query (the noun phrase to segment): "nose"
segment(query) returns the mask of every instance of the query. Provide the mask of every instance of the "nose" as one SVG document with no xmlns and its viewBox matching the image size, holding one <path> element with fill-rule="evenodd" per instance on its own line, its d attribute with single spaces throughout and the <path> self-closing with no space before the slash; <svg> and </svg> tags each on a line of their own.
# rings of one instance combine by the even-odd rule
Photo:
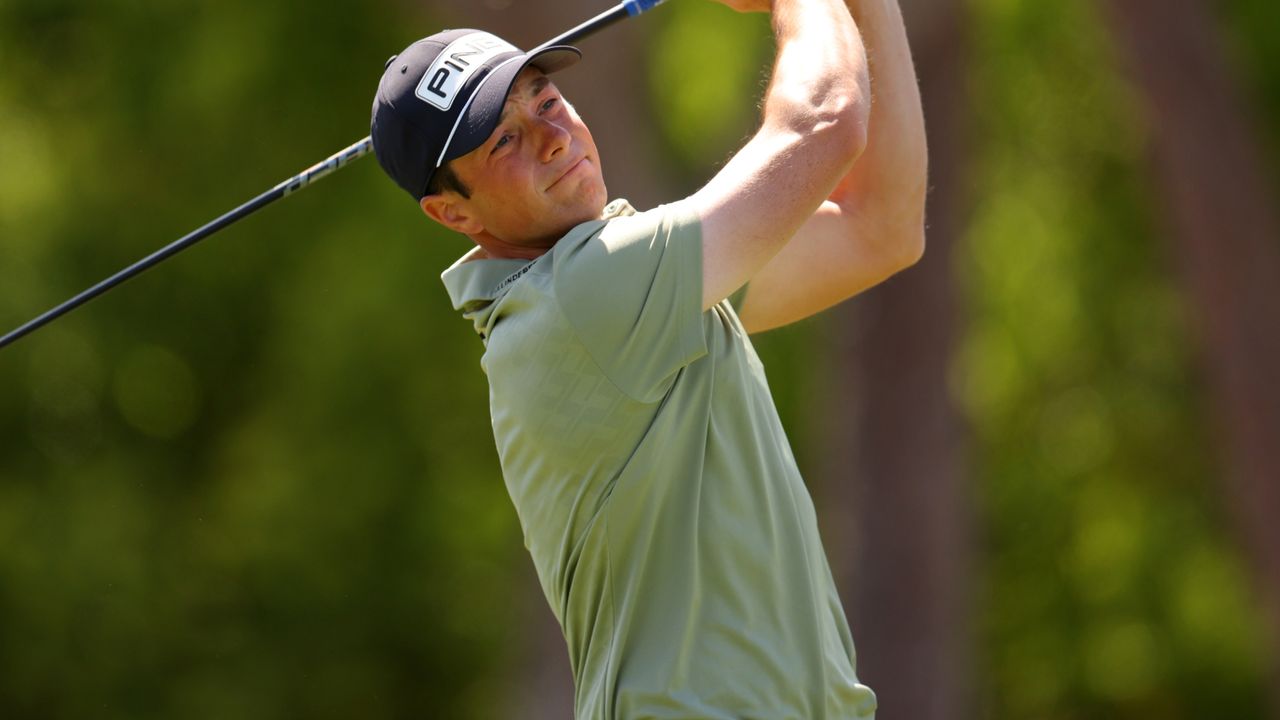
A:
<svg viewBox="0 0 1280 720">
<path fill-rule="evenodd" d="M 539 118 L 535 121 L 539 142 L 539 160 L 545 163 L 554 160 L 560 153 L 568 150 L 572 142 L 572 138 L 567 128 L 560 124 L 543 118 Z"/>
</svg>

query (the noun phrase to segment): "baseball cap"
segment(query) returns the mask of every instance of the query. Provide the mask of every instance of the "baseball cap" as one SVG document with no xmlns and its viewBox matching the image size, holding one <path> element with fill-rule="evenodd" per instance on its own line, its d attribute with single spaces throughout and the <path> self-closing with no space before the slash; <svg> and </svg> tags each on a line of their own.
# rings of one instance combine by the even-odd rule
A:
<svg viewBox="0 0 1280 720">
<path fill-rule="evenodd" d="M 497 125 L 507 97 L 519 73 L 529 65 L 549 74 L 578 62 L 582 53 L 571 46 L 553 46 L 528 54 L 493 34 L 473 29 L 446 30 L 417 41 L 387 61 L 373 104 L 371 132 L 375 153 L 385 172 L 417 201 L 423 197 L 433 173 L 446 162 L 466 154 L 483 144 Z"/>
</svg>

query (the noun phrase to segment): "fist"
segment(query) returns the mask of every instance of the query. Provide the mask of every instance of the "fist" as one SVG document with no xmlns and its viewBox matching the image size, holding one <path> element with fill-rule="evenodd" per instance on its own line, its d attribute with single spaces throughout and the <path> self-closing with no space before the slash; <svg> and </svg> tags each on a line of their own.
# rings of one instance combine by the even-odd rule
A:
<svg viewBox="0 0 1280 720">
<path fill-rule="evenodd" d="M 772 8 L 772 0 L 712 0 L 727 6 L 739 12 L 771 12 Z"/>
</svg>

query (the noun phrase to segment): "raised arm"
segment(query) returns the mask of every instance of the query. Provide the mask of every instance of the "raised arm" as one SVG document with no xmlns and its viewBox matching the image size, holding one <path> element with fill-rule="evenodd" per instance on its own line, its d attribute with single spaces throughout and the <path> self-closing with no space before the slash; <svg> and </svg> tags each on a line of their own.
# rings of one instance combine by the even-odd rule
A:
<svg viewBox="0 0 1280 720">
<path fill-rule="evenodd" d="M 878 283 L 914 263 L 924 251 L 924 219 L 927 182 L 927 151 L 921 101 L 898 0 L 847 0 L 864 40 L 870 64 L 873 99 L 865 151 L 831 196 L 783 249 L 751 279 L 751 284 L 738 315 L 750 333 L 780 326 L 816 313 Z"/>
<path fill-rule="evenodd" d="M 701 219 L 703 240 L 703 307 L 709 308 L 751 280 L 805 224 L 853 166 L 865 147 L 870 99 L 867 60 L 859 32 L 843 0 L 773 0 L 772 19 L 778 50 L 772 77 L 765 99 L 761 129 L 705 187 L 690 197 Z M 768 10 L 765 0 L 720 0 L 739 10 Z"/>
</svg>

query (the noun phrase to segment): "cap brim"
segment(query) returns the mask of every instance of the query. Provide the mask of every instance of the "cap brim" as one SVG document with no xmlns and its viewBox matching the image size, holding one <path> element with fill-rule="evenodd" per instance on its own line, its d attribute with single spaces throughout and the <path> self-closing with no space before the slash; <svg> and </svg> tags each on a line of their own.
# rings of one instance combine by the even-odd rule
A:
<svg viewBox="0 0 1280 720">
<path fill-rule="evenodd" d="M 469 105 L 460 118 L 453 137 L 449 141 L 441 164 L 465 155 L 483 144 L 497 126 L 508 95 L 520 73 L 527 67 L 534 67 L 548 74 L 567 68 L 580 61 L 581 53 L 577 48 L 569 46 L 552 46 L 527 56 L 521 62 L 519 56 L 500 66 L 483 79 L 481 87 L 474 94 Z"/>
</svg>

